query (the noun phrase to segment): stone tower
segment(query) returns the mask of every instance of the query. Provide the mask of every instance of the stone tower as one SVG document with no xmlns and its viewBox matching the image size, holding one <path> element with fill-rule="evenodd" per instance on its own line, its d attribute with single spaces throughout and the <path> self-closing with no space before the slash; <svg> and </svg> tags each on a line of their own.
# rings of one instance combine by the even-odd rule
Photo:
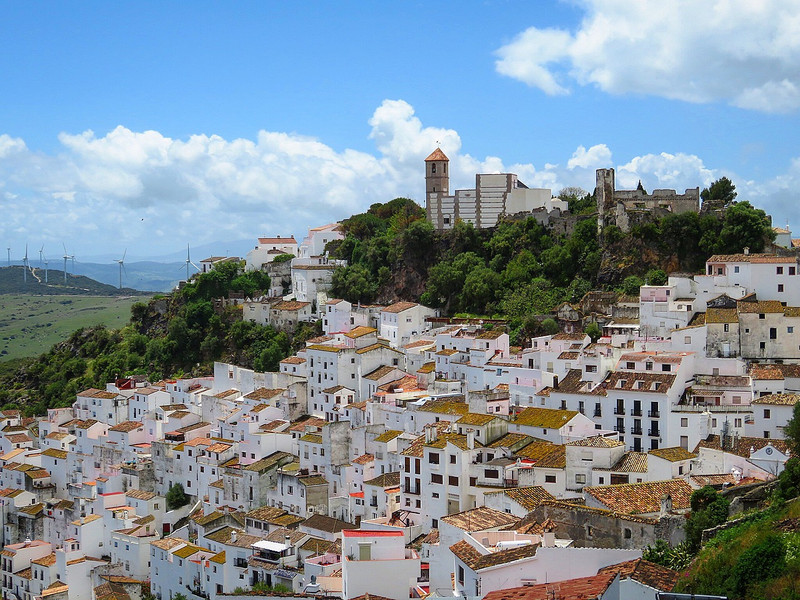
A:
<svg viewBox="0 0 800 600">
<path fill-rule="evenodd" d="M 615 223 L 615 173 L 613 168 L 608 169 L 596 169 L 596 185 L 595 192 L 598 215 L 598 228 L 601 232 L 603 227 Z"/>
<path fill-rule="evenodd" d="M 440 194 L 445 196 L 449 195 L 449 172 L 448 174 L 449 159 L 439 147 L 425 159 L 426 173 L 426 197 L 433 193 Z"/>
</svg>

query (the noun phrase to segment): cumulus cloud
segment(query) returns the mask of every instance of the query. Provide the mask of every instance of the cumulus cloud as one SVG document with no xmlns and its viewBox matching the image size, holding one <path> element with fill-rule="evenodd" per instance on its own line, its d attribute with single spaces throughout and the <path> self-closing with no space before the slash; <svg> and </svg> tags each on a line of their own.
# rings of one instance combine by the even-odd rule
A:
<svg viewBox="0 0 800 600">
<path fill-rule="evenodd" d="M 596 168 L 616 166 L 618 187 L 631 190 L 641 178 L 646 189 L 703 187 L 724 174 L 736 182 L 742 199 L 750 199 L 769 210 L 774 207 L 786 215 L 795 200 L 792 192 L 800 187 L 800 159 L 795 161 L 784 175 L 762 185 L 741 180 L 736 174 L 708 167 L 700 157 L 688 154 L 646 154 L 616 163 L 608 145 L 578 146 L 571 155 L 544 165 L 506 164 L 499 156 L 476 157 L 462 151 L 462 141 L 456 130 L 425 126 L 407 102 L 387 99 L 376 109 L 368 122 L 376 153 L 334 149 L 318 139 L 282 132 L 261 131 L 252 139 L 228 140 L 216 135 L 196 135 L 176 140 L 156 131 L 136 132 L 121 126 L 101 136 L 90 131 L 59 136 L 60 150 L 50 155 L 30 150 L 23 140 L 0 134 L 0 187 L 4 216 L 0 224 L 0 237 L 11 246 L 43 242 L 60 250 L 62 241 L 81 255 L 105 253 L 128 246 L 129 254 L 152 255 L 176 250 L 188 241 L 194 245 L 218 240 L 254 238 L 259 235 L 303 235 L 306 228 L 341 219 L 366 209 L 371 204 L 404 195 L 424 204 L 423 160 L 438 143 L 450 158 L 451 190 L 475 186 L 475 173 L 514 172 L 530 187 L 549 188 L 555 194 L 568 185 L 593 190 Z"/>
<path fill-rule="evenodd" d="M 767 112 L 790 112 L 800 107 L 800 0 L 714 0 L 700 3 L 694 0 L 624 2 L 619 0 L 581 0 L 585 15 L 576 32 L 530 27 L 497 51 L 496 71 L 553 95 L 568 93 L 570 85 L 594 85 L 606 92 L 614 94 L 638 93 L 692 102 L 726 102 L 743 108 Z"/>
</svg>

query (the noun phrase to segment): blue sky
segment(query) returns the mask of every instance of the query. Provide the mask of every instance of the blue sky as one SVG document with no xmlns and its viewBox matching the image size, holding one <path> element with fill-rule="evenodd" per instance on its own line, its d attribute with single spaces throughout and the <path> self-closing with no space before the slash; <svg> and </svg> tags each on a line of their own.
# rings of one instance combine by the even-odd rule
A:
<svg viewBox="0 0 800 600">
<path fill-rule="evenodd" d="M 596 167 L 617 167 L 618 187 L 674 188 L 703 187 L 723 174 L 732 178 L 741 196 L 772 212 L 776 224 L 795 223 L 798 230 L 800 67 L 800 1 L 731 2 L 585 0 L 580 2 L 226 3 L 0 3 L 0 79 L 3 91 L 0 107 L 0 242 L 19 257 L 27 244 L 60 250 L 62 242 L 78 255 L 112 254 L 126 246 L 133 258 L 166 253 L 186 245 L 278 234 L 302 235 L 305 229 L 364 210 L 370 203 L 404 195 L 423 201 L 422 160 L 439 141 L 452 160 L 453 187 L 471 186 L 475 172 L 514 171 L 529 185 L 559 189 L 572 184 L 591 190 Z"/>
</svg>

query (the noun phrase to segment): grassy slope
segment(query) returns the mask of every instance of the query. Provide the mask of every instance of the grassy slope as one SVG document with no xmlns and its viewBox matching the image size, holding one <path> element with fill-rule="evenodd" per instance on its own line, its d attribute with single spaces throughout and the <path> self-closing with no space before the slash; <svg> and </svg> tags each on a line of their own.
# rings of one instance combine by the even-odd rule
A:
<svg viewBox="0 0 800 600">
<path fill-rule="evenodd" d="M 145 300 L 141 297 L 66 296 L 36 296 L 7 294 L 0 296 L 0 361 L 24 357 L 36 356 L 50 349 L 52 345 L 67 338 L 74 331 L 79 328 L 98 324 L 103 324 L 112 328 L 118 328 L 127 323 L 130 317 L 130 307 L 135 302 Z"/>
</svg>

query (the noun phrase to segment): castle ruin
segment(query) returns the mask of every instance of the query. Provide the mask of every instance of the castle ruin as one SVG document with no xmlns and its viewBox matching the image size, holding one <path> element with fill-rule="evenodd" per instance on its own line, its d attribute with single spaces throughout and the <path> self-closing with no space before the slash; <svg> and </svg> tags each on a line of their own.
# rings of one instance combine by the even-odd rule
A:
<svg viewBox="0 0 800 600">
<path fill-rule="evenodd" d="M 678 194 L 672 189 L 656 189 L 650 194 L 646 193 L 640 183 L 636 190 L 615 190 L 615 169 L 597 169 L 595 193 L 598 213 L 598 227 L 600 231 L 610 225 L 615 225 L 627 233 L 634 224 L 673 214 L 691 212 L 700 213 L 700 187 L 685 190 L 684 194 Z"/>
</svg>

